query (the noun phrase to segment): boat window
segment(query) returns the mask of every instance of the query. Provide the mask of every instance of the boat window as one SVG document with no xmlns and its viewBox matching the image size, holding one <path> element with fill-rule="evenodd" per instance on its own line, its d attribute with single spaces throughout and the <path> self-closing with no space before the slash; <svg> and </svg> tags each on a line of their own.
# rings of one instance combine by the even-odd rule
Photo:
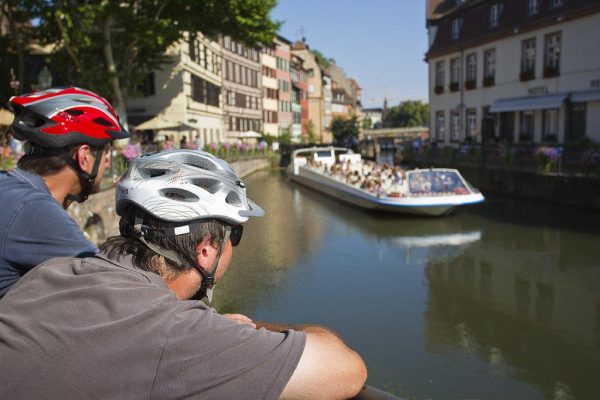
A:
<svg viewBox="0 0 600 400">
<path fill-rule="evenodd" d="M 327 150 L 328 151 L 318 151 L 316 152 L 317 156 L 317 160 L 319 158 L 331 157 L 331 151 Z"/>
<path fill-rule="evenodd" d="M 408 181 L 411 194 L 419 195 L 436 194 L 470 194 L 470 190 L 466 187 L 458 173 L 451 171 L 416 171 L 408 173 Z"/>
</svg>

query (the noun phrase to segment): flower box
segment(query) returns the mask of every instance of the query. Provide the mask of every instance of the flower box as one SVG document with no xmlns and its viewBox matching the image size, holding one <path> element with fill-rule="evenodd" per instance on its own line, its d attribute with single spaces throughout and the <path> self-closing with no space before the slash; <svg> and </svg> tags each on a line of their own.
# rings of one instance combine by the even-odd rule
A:
<svg viewBox="0 0 600 400">
<path fill-rule="evenodd" d="M 471 90 L 476 88 L 477 87 L 476 82 L 475 80 L 466 80 L 464 85 L 466 90 Z"/>
<path fill-rule="evenodd" d="M 486 76 L 485 78 L 484 76 L 482 83 L 484 87 L 488 87 L 496 85 L 495 84 L 495 77 L 493 76 Z"/>
<path fill-rule="evenodd" d="M 522 70 L 519 76 L 519 79 L 522 81 L 527 81 L 535 79 L 535 71 L 532 69 L 528 69 L 526 70 Z"/>
<path fill-rule="evenodd" d="M 452 92 L 455 92 L 459 90 L 459 83 L 457 82 L 451 82 L 449 86 L 449 90 Z"/>
<path fill-rule="evenodd" d="M 444 91 L 444 86 L 440 85 L 436 85 L 434 89 L 434 92 L 437 94 L 442 94 Z"/>
<path fill-rule="evenodd" d="M 543 76 L 545 78 L 549 78 L 556 77 L 560 75 L 560 70 L 558 66 L 546 66 L 544 67 Z"/>
</svg>

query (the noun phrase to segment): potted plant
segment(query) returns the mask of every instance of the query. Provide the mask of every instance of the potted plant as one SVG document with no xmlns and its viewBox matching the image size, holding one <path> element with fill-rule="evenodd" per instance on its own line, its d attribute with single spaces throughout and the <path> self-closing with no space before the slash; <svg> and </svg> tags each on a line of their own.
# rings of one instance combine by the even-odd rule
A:
<svg viewBox="0 0 600 400">
<path fill-rule="evenodd" d="M 444 92 L 444 86 L 442 85 L 436 85 L 434 89 L 434 91 L 436 94 L 440 94 Z"/>
<path fill-rule="evenodd" d="M 459 90 L 459 83 L 457 82 L 451 82 L 449 86 L 449 88 L 451 92 L 455 92 Z"/>
<path fill-rule="evenodd" d="M 476 88 L 476 81 L 474 80 L 466 80 L 465 83 L 465 89 L 467 90 L 471 90 Z"/>
</svg>

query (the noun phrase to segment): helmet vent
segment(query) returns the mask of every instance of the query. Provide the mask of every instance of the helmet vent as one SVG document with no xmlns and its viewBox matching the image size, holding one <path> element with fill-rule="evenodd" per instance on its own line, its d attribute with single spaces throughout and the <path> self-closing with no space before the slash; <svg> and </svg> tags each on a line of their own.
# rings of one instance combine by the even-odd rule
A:
<svg viewBox="0 0 600 400">
<path fill-rule="evenodd" d="M 64 111 L 66 113 L 73 116 L 79 116 L 83 114 L 83 111 L 75 109 L 68 109 Z"/>
<path fill-rule="evenodd" d="M 196 202 L 200 199 L 194 194 L 188 191 L 177 188 L 164 188 L 159 191 L 159 195 L 174 201 L 185 202 Z"/>
<path fill-rule="evenodd" d="M 220 188 L 224 185 L 219 181 L 214 179 L 206 178 L 200 178 L 196 179 L 192 179 L 191 183 L 207 191 L 212 194 L 213 194 L 220 190 Z"/>
<path fill-rule="evenodd" d="M 242 206 L 242 203 L 238 195 L 234 192 L 230 192 L 225 199 L 226 203 L 236 206 Z"/>
<path fill-rule="evenodd" d="M 45 125 L 46 121 L 43 119 L 37 116 L 36 114 L 30 112 L 28 113 L 24 113 L 23 117 L 22 117 L 21 121 L 28 126 L 34 128 L 38 128 L 44 125 Z"/>
<path fill-rule="evenodd" d="M 146 179 L 149 178 L 154 178 L 164 176 L 169 171 L 165 169 L 148 168 L 144 168 L 139 170 L 140 176 L 141 176 Z"/>
<path fill-rule="evenodd" d="M 112 123 L 104 118 L 98 117 L 100 118 L 96 118 L 92 121 L 100 125 L 102 125 L 108 127 L 112 127 L 113 125 Z"/>
</svg>

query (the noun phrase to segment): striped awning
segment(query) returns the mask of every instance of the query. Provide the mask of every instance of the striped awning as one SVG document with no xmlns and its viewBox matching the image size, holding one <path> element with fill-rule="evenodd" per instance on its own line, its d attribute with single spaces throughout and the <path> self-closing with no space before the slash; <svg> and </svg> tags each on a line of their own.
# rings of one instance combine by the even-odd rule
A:
<svg viewBox="0 0 600 400">
<path fill-rule="evenodd" d="M 573 92 L 571 96 L 571 101 L 574 102 L 581 102 L 600 101 L 600 90 L 588 90 L 590 91 Z"/>
<path fill-rule="evenodd" d="M 526 97 L 506 99 L 501 99 L 494 101 L 490 108 L 490 111 L 495 113 L 502 112 L 548 109 L 559 108 L 564 102 L 568 95 L 568 93 L 564 93 L 562 94 L 558 94 Z"/>
</svg>

